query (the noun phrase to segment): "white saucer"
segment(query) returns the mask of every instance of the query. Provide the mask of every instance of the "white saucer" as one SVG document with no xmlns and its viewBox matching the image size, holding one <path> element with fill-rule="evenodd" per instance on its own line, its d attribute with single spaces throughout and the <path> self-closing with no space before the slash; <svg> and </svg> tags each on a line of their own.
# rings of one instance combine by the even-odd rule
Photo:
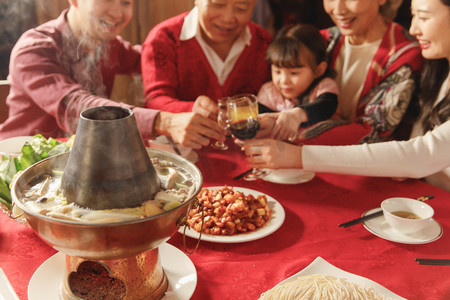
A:
<svg viewBox="0 0 450 300">
<path fill-rule="evenodd" d="M 270 171 L 268 175 L 264 176 L 262 179 L 270 182 L 282 184 L 298 184 L 307 182 L 311 180 L 315 177 L 315 173 L 310 171 L 306 171 L 302 169 L 276 169 L 278 170 L 264 169 Z"/>
<path fill-rule="evenodd" d="M 6 275 L 2 269 L 0 267 L 0 299 L 13 300 L 20 300 L 15 292 Z"/>
<path fill-rule="evenodd" d="M 9 154 L 7 155 L 15 156 L 19 156 L 21 153 L 22 148 L 26 141 L 31 142 L 33 138 L 33 136 L 17 136 L 0 141 L 0 155 Z"/>
<path fill-rule="evenodd" d="M 435 219 L 431 219 L 430 223 L 427 227 L 420 231 L 415 233 L 407 234 L 403 234 L 397 231 L 390 226 L 387 222 L 383 215 L 369 220 L 364 221 L 364 227 L 370 232 L 377 236 L 390 241 L 406 244 L 423 244 L 432 242 L 438 239 L 442 236 L 443 232 L 443 228 Z M 375 208 L 365 212 L 363 216 L 379 210 L 379 208 Z"/>
<path fill-rule="evenodd" d="M 189 300 L 194 292 L 197 284 L 197 273 L 194 265 L 187 255 L 177 248 L 169 244 L 165 243 L 159 246 L 161 263 L 168 280 L 169 284 L 167 291 L 162 300 Z M 60 299 L 59 295 L 65 270 L 65 254 L 59 252 L 47 260 L 36 270 L 31 279 L 28 286 L 28 300 L 34 300 L 50 299 L 53 300 Z"/>
</svg>

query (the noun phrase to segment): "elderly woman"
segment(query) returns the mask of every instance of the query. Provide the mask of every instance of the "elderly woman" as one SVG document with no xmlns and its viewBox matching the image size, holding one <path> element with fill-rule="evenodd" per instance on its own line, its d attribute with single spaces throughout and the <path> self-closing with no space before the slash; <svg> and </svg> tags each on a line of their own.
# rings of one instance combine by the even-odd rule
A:
<svg viewBox="0 0 450 300">
<path fill-rule="evenodd" d="M 393 138 L 393 132 L 397 129 L 407 110 L 413 95 L 416 73 L 420 70 L 422 61 L 419 46 L 415 40 L 409 36 L 406 30 L 392 21 L 402 0 L 355 0 L 351 1 L 337 0 L 323 0 L 325 10 L 337 26 L 321 31 L 328 42 L 328 49 L 330 57 L 330 66 L 336 70 L 338 75 L 336 79 L 340 90 L 340 97 L 338 110 L 342 120 L 323 123 L 309 130 L 306 134 L 307 138 L 313 137 L 331 128 L 342 125 L 323 134 L 319 139 L 325 142 L 331 138 L 333 143 L 346 144 L 361 142 L 376 142 Z"/>
<path fill-rule="evenodd" d="M 196 0 L 194 8 L 188 13 L 184 13 L 161 23 L 151 31 L 143 45 L 142 62 L 142 70 L 147 107 L 166 111 L 177 112 L 192 111 L 207 115 L 218 112 L 218 108 L 216 103 L 218 98 L 241 93 L 257 93 L 261 85 L 269 79 L 269 66 L 265 59 L 265 54 L 271 40 L 270 35 L 261 27 L 251 22 L 250 19 L 256 0 Z"/>
<path fill-rule="evenodd" d="M 301 168 L 314 171 L 373 176 L 383 176 L 421 178 L 425 177 L 426 181 L 450 192 L 450 48 L 450 35 L 441 33 L 450 31 L 450 0 L 412 0 L 412 9 L 413 17 L 410 33 L 416 37 L 421 46 L 421 52 L 425 60 L 424 69 L 421 77 L 419 93 L 421 108 L 421 115 L 415 123 L 410 139 L 406 141 L 391 141 L 359 145 L 337 146 L 318 146 L 312 145 L 298 146 L 271 139 L 256 139 L 245 142 L 239 141 L 246 153 L 251 166 L 259 168 Z"/>
<path fill-rule="evenodd" d="M 111 92 L 115 74 L 121 73 L 126 74 L 140 72 L 141 46 L 133 46 L 118 36 L 132 18 L 133 1 L 69 0 L 70 8 L 62 12 L 59 17 L 24 33 L 15 46 L 11 54 L 10 72 L 9 79 L 11 87 L 7 102 L 9 106 L 9 117 L 0 127 L 0 140 L 13 136 L 41 134 L 47 137 L 60 137 L 75 134 L 80 112 L 87 108 L 99 106 L 120 106 L 132 109 L 137 121 L 143 139 L 149 139 L 162 134 L 170 136 L 177 142 L 189 147 L 198 148 L 209 144 L 209 138 L 225 140 L 224 130 L 214 122 L 200 115 L 190 113 L 176 114 L 126 105 L 108 99 Z"/>
</svg>

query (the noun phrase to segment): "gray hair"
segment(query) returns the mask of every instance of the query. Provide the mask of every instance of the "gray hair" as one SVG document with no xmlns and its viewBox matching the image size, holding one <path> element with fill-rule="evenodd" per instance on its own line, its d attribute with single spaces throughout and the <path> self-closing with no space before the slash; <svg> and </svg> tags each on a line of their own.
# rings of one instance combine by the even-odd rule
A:
<svg viewBox="0 0 450 300">
<path fill-rule="evenodd" d="M 386 0 L 385 4 L 380 7 L 380 14 L 385 18 L 390 21 L 392 21 L 396 16 L 397 12 L 403 1 L 404 0 Z"/>
</svg>

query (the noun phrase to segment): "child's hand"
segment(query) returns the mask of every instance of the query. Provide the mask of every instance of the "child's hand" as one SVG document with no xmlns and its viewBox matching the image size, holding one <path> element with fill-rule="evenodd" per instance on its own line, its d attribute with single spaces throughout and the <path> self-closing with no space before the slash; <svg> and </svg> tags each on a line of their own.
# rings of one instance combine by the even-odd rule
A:
<svg viewBox="0 0 450 300">
<path fill-rule="evenodd" d="M 277 112 L 275 113 L 267 113 L 259 114 L 258 116 L 258 120 L 260 124 L 260 129 L 259 129 L 257 134 L 256 134 L 255 138 L 265 138 L 272 137 L 273 130 L 279 113 Z"/>
<path fill-rule="evenodd" d="M 307 116 L 303 109 L 296 107 L 283 112 L 280 112 L 275 124 L 274 129 L 272 134 L 275 139 L 284 140 L 288 140 L 293 141 L 296 137 L 300 124 L 307 121 Z"/>
</svg>

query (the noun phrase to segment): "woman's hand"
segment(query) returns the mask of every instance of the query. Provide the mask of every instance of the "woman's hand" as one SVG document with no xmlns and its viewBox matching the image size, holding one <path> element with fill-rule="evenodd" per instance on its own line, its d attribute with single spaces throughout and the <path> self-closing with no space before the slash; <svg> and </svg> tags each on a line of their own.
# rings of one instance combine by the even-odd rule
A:
<svg viewBox="0 0 450 300">
<path fill-rule="evenodd" d="M 271 139 L 252 139 L 247 141 L 235 140 L 235 143 L 240 146 L 245 153 L 250 166 L 254 168 L 267 168 L 271 169 L 290 168 L 302 168 L 302 146 L 294 145 L 277 140 Z"/>
<path fill-rule="evenodd" d="M 161 134 L 169 136 L 177 143 L 190 148 L 199 149 L 203 146 L 209 145 L 211 139 L 222 141 L 225 141 L 226 137 L 226 131 L 215 121 L 196 113 L 180 113 L 160 112 L 156 120 L 154 129 L 157 134 Z"/>
</svg>

